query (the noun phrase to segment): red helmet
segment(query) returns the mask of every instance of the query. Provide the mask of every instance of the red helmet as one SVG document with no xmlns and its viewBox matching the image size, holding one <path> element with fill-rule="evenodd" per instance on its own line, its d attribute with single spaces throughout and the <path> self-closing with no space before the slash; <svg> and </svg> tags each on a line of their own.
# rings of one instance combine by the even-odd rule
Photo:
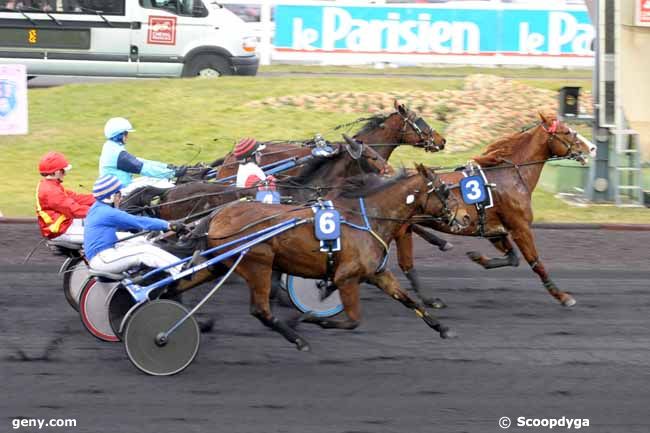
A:
<svg viewBox="0 0 650 433">
<path fill-rule="evenodd" d="M 40 159 L 39 166 L 39 172 L 42 174 L 50 174 L 54 173 L 59 170 L 69 170 L 71 166 L 63 154 L 58 152 L 48 152 Z"/>
<path fill-rule="evenodd" d="M 261 147 L 259 143 L 253 138 L 242 138 L 239 142 L 235 147 L 234 152 L 233 152 L 236 158 L 245 158 L 250 156 L 256 152 Z"/>
</svg>

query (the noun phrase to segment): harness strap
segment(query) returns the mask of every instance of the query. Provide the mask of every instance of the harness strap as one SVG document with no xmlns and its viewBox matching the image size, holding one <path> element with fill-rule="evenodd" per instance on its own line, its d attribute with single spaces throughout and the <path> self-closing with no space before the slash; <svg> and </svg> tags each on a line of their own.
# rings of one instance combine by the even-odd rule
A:
<svg viewBox="0 0 650 433">
<path fill-rule="evenodd" d="M 364 230 L 370 233 L 381 245 L 384 249 L 384 255 L 382 261 L 374 273 L 380 273 L 384 268 L 387 262 L 388 258 L 388 254 L 389 248 L 385 241 L 371 228 L 367 215 L 364 201 L 362 197 L 360 197 L 359 202 L 361 214 L 365 225 Z"/>
</svg>

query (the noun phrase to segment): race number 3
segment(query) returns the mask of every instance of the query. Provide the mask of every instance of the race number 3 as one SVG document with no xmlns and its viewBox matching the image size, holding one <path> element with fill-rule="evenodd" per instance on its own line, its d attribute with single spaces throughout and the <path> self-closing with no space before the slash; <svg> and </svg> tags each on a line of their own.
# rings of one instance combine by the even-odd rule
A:
<svg viewBox="0 0 650 433">
<path fill-rule="evenodd" d="M 315 235 L 318 240 L 334 240 L 340 238 L 340 215 L 337 210 L 329 209 L 320 209 L 315 215 Z"/>
<path fill-rule="evenodd" d="M 485 183 L 482 176 L 471 176 L 462 179 L 460 182 L 460 187 L 463 201 L 468 204 L 483 203 L 487 198 Z"/>
</svg>

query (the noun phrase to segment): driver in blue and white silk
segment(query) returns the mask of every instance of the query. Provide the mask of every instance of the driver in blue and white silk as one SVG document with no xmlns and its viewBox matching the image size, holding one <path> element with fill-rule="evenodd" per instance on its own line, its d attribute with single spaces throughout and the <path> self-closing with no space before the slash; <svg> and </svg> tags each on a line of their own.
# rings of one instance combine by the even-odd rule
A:
<svg viewBox="0 0 650 433">
<path fill-rule="evenodd" d="M 117 177 L 123 187 L 122 194 L 126 194 L 137 187 L 147 185 L 153 185 L 159 187 L 174 187 L 170 179 L 183 176 L 188 168 L 182 166 L 178 167 L 160 162 L 137 158 L 126 150 L 126 143 L 130 132 L 135 132 L 129 120 L 119 117 L 108 119 L 104 129 L 104 134 L 107 140 L 103 146 L 99 163 L 99 176 L 113 175 Z M 133 174 L 143 175 L 134 183 Z"/>
</svg>

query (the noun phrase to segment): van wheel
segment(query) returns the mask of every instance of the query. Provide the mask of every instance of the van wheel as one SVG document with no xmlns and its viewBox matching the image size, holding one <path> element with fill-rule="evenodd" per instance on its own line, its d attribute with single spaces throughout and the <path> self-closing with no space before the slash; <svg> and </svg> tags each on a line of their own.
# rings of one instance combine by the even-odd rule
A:
<svg viewBox="0 0 650 433">
<path fill-rule="evenodd" d="M 225 75 L 232 75 L 232 69 L 228 61 L 224 58 L 218 55 L 204 54 L 205 55 L 200 55 L 192 59 L 189 63 L 185 65 L 183 72 L 183 77 L 198 77 L 196 76 L 207 78 L 217 77 Z"/>
</svg>

